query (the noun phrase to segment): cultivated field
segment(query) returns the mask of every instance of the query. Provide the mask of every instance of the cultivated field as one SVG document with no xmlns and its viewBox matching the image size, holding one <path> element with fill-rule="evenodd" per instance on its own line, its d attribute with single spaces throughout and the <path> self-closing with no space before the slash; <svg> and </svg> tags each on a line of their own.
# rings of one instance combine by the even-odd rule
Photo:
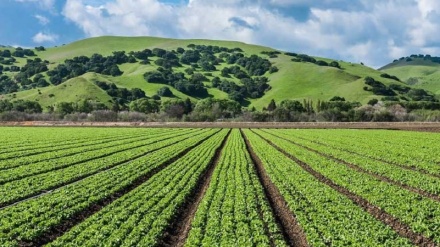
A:
<svg viewBox="0 0 440 247">
<path fill-rule="evenodd" d="M 0 246 L 276 246 L 440 246 L 440 134 L 391 130 L 321 129 L 136 128 L 15 127 L 1 127 L 0 160 Z"/>
</svg>

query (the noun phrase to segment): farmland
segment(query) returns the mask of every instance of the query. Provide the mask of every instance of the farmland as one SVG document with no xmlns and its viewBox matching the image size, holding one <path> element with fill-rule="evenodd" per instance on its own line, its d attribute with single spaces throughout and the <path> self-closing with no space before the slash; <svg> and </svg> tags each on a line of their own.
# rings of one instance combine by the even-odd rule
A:
<svg viewBox="0 0 440 247">
<path fill-rule="evenodd" d="M 154 128 L 0 127 L 2 141 L 0 145 L 0 246 L 440 246 L 440 134 L 408 131 L 342 129 Z"/>
</svg>

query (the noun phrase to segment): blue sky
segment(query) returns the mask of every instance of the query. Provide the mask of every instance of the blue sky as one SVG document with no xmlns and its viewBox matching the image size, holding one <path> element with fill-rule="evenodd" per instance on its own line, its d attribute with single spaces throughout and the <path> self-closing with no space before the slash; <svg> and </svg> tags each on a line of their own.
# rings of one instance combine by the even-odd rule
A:
<svg viewBox="0 0 440 247">
<path fill-rule="evenodd" d="M 284 50 L 355 62 L 362 62 L 373 67 L 379 67 L 399 57 L 420 53 L 440 56 L 440 40 L 436 37 L 440 30 L 440 0 L 435 0 L 0 0 L 0 44 L 7 45 L 30 47 L 42 45 L 47 47 L 69 43 L 79 39 L 104 35 L 143 36 L 157 36 L 179 38 L 200 38 L 234 40 L 264 45 Z"/>
</svg>

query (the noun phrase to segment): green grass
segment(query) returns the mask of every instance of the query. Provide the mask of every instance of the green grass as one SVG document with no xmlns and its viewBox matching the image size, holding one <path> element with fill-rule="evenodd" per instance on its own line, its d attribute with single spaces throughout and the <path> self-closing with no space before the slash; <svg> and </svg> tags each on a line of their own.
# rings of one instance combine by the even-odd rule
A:
<svg viewBox="0 0 440 247">
<path fill-rule="evenodd" d="M 41 104 L 43 108 L 54 105 L 58 102 L 75 102 L 83 99 L 87 99 L 99 101 L 110 107 L 112 105 L 110 101 L 111 97 L 103 90 L 97 86 L 91 81 L 95 78 L 96 74 L 92 73 L 87 73 L 82 76 L 68 80 L 60 85 L 34 89 L 15 93 L 15 99 L 19 99 L 37 101 Z M 0 99 L 13 99 L 14 97 L 12 93 L 7 95 L 0 95 Z"/>
<path fill-rule="evenodd" d="M 440 64 L 425 60 L 421 59 L 414 59 L 411 62 L 401 61 L 389 64 L 381 69 L 382 71 L 387 73 L 398 77 L 404 82 L 417 88 L 421 88 L 432 92 L 440 96 Z"/>
<path fill-rule="evenodd" d="M 364 77 L 369 76 L 388 85 L 397 82 L 379 77 L 382 72 L 362 65 L 338 61 L 343 69 L 324 67 L 309 63 L 302 63 L 292 62 L 291 57 L 279 54 L 278 58 L 268 59 L 280 69 L 278 73 L 264 75 L 269 78 L 272 89 L 266 92 L 265 96 L 259 99 L 251 99 L 249 106 L 261 109 L 269 104 L 270 100 L 273 99 L 278 102 L 288 99 L 294 99 L 298 100 L 309 99 L 314 101 L 321 100 L 328 100 L 334 96 L 341 96 L 351 101 L 357 101 L 364 103 L 373 98 L 382 98 L 364 90 Z M 50 69 L 67 59 L 82 55 L 89 56 L 95 53 L 110 55 L 114 51 L 136 51 L 158 47 L 168 50 L 173 50 L 181 47 L 186 49 L 189 44 L 216 45 L 231 48 L 239 47 L 248 55 L 256 54 L 268 58 L 260 52 L 274 50 L 271 48 L 230 41 L 196 40 L 183 40 L 148 37 L 106 37 L 91 38 L 58 47 L 50 48 L 41 52 L 36 52 L 37 56 L 50 62 Z M 37 89 L 16 93 L 16 99 L 38 100 L 44 107 L 60 101 L 76 101 L 80 99 L 87 98 L 99 100 L 108 105 L 111 99 L 105 92 L 94 85 L 94 81 L 114 82 L 118 87 L 133 88 L 139 88 L 145 91 L 148 97 L 155 95 L 158 89 L 166 85 L 147 83 L 142 76 L 146 72 L 156 70 L 157 66 L 152 61 L 151 65 L 142 65 L 138 63 L 121 65 L 120 69 L 124 72 L 119 78 L 92 73 L 88 73 L 82 76 L 68 81 L 58 86 L 52 86 L 40 89 L 41 95 Z M 210 97 L 223 99 L 228 98 L 227 94 L 211 86 L 211 82 L 205 82 Z M 188 97 L 194 101 L 199 100 L 182 93 L 170 87 L 176 98 L 184 99 Z M 222 64 L 208 78 L 219 76 L 222 68 L 228 65 Z M 240 85 L 239 79 L 231 77 L 227 79 Z M 19 60 L 18 66 L 23 66 L 27 58 Z M 174 70 L 183 72 L 188 66 L 184 66 Z M 326 58 L 315 58 L 329 62 L 334 60 Z M 434 75 L 431 81 L 433 86 L 436 78 Z M 0 97 L 12 98 L 12 94 Z M 437 87 L 429 86 L 434 91 Z M 48 97 L 49 93 L 56 97 Z"/>
</svg>

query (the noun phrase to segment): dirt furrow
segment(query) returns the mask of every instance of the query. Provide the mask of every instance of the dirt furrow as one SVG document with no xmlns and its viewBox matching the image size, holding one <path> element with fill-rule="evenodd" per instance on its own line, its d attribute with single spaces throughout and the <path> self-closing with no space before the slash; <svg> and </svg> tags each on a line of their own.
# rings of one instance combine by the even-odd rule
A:
<svg viewBox="0 0 440 247">
<path fill-rule="evenodd" d="M 414 245 L 420 246 L 435 247 L 436 245 L 433 240 L 428 238 L 421 234 L 415 232 L 407 225 L 395 217 L 361 197 L 345 188 L 337 184 L 317 171 L 307 164 L 294 156 L 288 153 L 281 148 L 276 145 L 269 140 L 256 133 L 260 137 L 287 157 L 294 161 L 303 169 L 312 175 L 321 182 L 332 188 L 340 193 L 344 195 L 371 215 L 385 224 L 389 226 L 401 236 L 409 239 Z"/>
<path fill-rule="evenodd" d="M 317 154 L 321 156 L 334 161 L 342 164 L 358 172 L 366 174 L 374 177 L 381 181 L 397 186 L 401 188 L 418 194 L 436 201 L 440 202 L 440 196 L 412 186 L 403 183 L 367 170 L 355 164 L 350 163 L 338 158 L 328 154 L 323 153 L 319 151 L 303 145 L 282 137 L 269 133 L 274 136 L 284 140 L 295 145 L 303 148 L 309 151 Z"/>
<path fill-rule="evenodd" d="M 272 209 L 275 214 L 275 217 L 280 227 L 287 242 L 291 246 L 309 246 L 307 242 L 306 236 L 303 230 L 299 224 L 295 216 L 290 210 L 287 205 L 288 205 L 276 186 L 272 182 L 269 177 L 266 171 L 262 162 L 258 156 L 254 151 L 249 141 L 244 133 L 240 130 L 243 138 L 246 144 L 246 147 L 256 168 L 257 174 L 262 185 L 266 196 L 268 199 Z"/>
<path fill-rule="evenodd" d="M 220 146 L 216 149 L 215 154 L 211 159 L 207 168 L 199 178 L 196 186 L 187 197 L 187 201 L 181 206 L 179 208 L 168 228 L 164 232 L 163 236 L 158 242 L 160 246 L 176 246 L 180 247 L 184 245 L 191 229 L 191 223 L 194 218 L 199 205 L 209 187 L 213 173 L 218 163 L 231 132 L 231 130 L 227 133 Z"/>
<path fill-rule="evenodd" d="M 85 209 L 79 212 L 74 214 L 70 219 L 65 220 L 60 224 L 52 228 L 45 232 L 36 239 L 29 242 L 20 241 L 20 246 L 43 246 L 51 242 L 65 233 L 75 226 L 79 224 L 86 219 L 94 214 L 98 212 L 103 208 L 128 193 L 132 191 L 147 181 L 153 176 L 165 168 L 185 155 L 190 151 L 219 132 L 215 132 L 215 133 L 201 140 L 195 144 L 187 148 L 174 157 L 166 161 L 146 174 L 139 177 L 131 184 L 121 189 L 101 200 L 91 205 Z"/>
</svg>

